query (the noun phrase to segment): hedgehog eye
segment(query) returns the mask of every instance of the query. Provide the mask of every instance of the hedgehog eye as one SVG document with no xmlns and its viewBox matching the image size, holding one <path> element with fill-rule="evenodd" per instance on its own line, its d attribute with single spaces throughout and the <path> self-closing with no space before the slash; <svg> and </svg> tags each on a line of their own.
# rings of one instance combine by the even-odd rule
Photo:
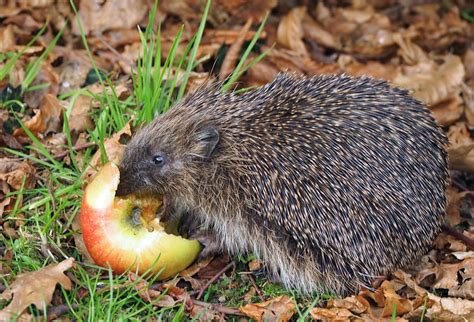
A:
<svg viewBox="0 0 474 322">
<path fill-rule="evenodd" d="M 157 154 L 153 156 L 153 160 L 154 164 L 160 166 L 164 164 L 165 160 L 165 156 L 161 154 Z"/>
</svg>

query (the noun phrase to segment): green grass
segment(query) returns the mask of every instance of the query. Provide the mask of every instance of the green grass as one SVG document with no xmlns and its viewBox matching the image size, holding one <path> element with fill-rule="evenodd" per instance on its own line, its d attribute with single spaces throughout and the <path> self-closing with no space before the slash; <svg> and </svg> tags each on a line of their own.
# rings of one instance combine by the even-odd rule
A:
<svg viewBox="0 0 474 322">
<path fill-rule="evenodd" d="M 138 31 L 143 48 L 143 56 L 139 59 L 132 76 L 134 94 L 125 100 L 120 100 L 109 76 L 98 69 L 94 61 L 73 1 L 70 2 L 76 14 L 83 44 L 93 65 L 92 74 L 102 88 L 102 93 L 94 94 L 84 88 L 64 95 L 60 99 L 70 98 L 70 104 L 64 113 L 63 132 L 66 136 L 66 147 L 70 163 L 66 164 L 63 160 L 56 160 L 47 147 L 20 122 L 25 108 L 21 102 L 21 98 L 10 100 L 2 105 L 10 110 L 13 103 L 20 104 L 21 109 L 10 111 L 32 142 L 24 151 L 2 149 L 14 157 L 31 161 L 36 167 L 39 180 L 35 189 L 22 188 L 9 194 L 17 199 L 15 207 L 2 218 L 14 226 L 16 220 L 24 221 L 16 231 L 18 238 L 12 239 L 0 233 L 0 245 L 13 251 L 13 261 L 2 263 L 11 269 L 11 275 L 1 276 L 3 284 L 9 285 L 19 273 L 37 270 L 49 264 L 58 262 L 71 256 L 79 263 L 70 271 L 74 278 L 72 291 L 61 290 L 62 297 L 70 311 L 62 317 L 83 321 L 147 320 L 153 317 L 159 320 L 187 320 L 182 303 L 172 308 L 157 308 L 141 299 L 126 276 L 115 276 L 108 270 L 82 263 L 82 256 L 74 246 L 74 235 L 73 220 L 79 213 L 84 183 L 82 177 L 98 147 L 103 161 L 107 160 L 104 150 L 104 140 L 121 129 L 133 119 L 133 125 L 149 122 L 157 115 L 167 111 L 177 101 L 183 97 L 191 72 L 207 58 L 196 60 L 198 47 L 201 41 L 210 5 L 208 0 L 196 35 L 186 44 L 182 55 L 177 55 L 184 27 L 179 29 L 167 57 L 162 61 L 160 27 L 154 30 L 157 2 L 152 8 L 146 28 Z M 72 106 L 79 95 L 90 95 L 101 107 L 90 113 L 97 127 L 89 132 L 91 141 L 97 144 L 80 152 L 74 151 L 69 121 Z M 235 307 L 245 304 L 243 298 L 252 285 L 238 273 L 252 257 L 240 259 L 237 271 L 228 277 L 223 277 L 208 288 L 203 297 L 206 302 L 218 303 L 220 298 L 225 298 L 224 306 Z M 241 75 L 267 53 L 260 53 L 255 59 L 246 63 L 247 58 L 256 44 L 265 22 L 263 22 L 243 53 L 240 61 L 233 72 L 224 83 L 222 91 L 232 90 Z M 316 305 L 314 301 L 291 293 L 262 277 L 256 279 L 257 285 L 268 298 L 284 294 L 295 298 L 300 304 L 298 315 L 303 320 L 309 311 L 303 308 Z M 61 36 L 62 29 L 39 58 L 32 61 L 27 69 L 21 92 L 37 90 L 49 84 L 31 86 L 39 71 L 40 66 Z M 19 53 L 5 55 L 6 63 L 0 71 L 0 80 L 8 76 L 25 49 Z M 46 29 L 45 25 L 30 42 L 30 47 Z M 30 313 L 40 317 L 44 315 L 32 307 Z M 176 69 L 184 69 L 184 74 L 175 74 Z M 252 301 L 259 301 L 259 297 L 253 296 Z M 0 303 L 1 308 L 7 303 Z"/>
</svg>

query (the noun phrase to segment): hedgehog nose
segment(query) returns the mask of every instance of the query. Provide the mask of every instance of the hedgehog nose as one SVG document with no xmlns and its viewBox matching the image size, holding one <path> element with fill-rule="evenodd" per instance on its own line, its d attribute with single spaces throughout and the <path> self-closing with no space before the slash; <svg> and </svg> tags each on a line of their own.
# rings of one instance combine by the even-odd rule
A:
<svg viewBox="0 0 474 322">
<path fill-rule="evenodd" d="M 114 195 L 121 197 L 119 196 L 124 196 L 130 193 L 131 192 L 129 187 L 126 185 L 124 181 L 120 181 L 116 191 L 116 194 Z"/>
<path fill-rule="evenodd" d="M 132 186 L 129 182 L 128 178 L 127 171 L 121 167 L 120 168 L 120 179 L 116 192 L 116 196 L 124 196 L 131 193 L 132 191 Z"/>
</svg>

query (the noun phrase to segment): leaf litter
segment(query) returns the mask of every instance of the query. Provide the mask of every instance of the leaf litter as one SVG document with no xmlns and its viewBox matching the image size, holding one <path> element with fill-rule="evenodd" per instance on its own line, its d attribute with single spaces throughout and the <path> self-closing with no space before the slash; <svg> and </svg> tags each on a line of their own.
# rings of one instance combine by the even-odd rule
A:
<svg viewBox="0 0 474 322">
<path fill-rule="evenodd" d="M 266 57 L 251 67 L 240 79 L 240 88 L 266 84 L 280 71 L 292 71 L 299 74 L 344 73 L 382 78 L 411 91 L 413 95 L 427 104 L 448 135 L 452 183 L 448 190 L 447 221 L 464 235 L 474 239 L 473 217 L 474 165 L 474 24 L 461 17 L 470 9 L 467 1 L 428 2 L 418 1 L 355 1 L 343 4 L 336 1 L 301 2 L 297 7 L 295 2 L 234 0 L 214 1 L 197 58 L 203 60 L 191 77 L 186 91 L 192 91 L 208 79 L 223 78 L 229 75 L 262 19 L 271 10 L 267 24 L 258 41 L 258 49 L 251 53 L 248 60 L 271 48 Z M 0 146 L 25 152 L 25 147 L 34 144 L 18 124 L 18 118 L 56 158 L 69 166 L 73 160 L 83 167 L 82 179 L 87 180 L 102 164 L 100 151 L 89 135 L 94 128 L 94 114 L 100 107 L 94 96 L 101 93 L 101 87 L 88 81 L 92 66 L 79 38 L 79 28 L 68 3 L 49 1 L 25 1 L 0 6 L 0 53 L 13 54 L 25 51 L 0 83 Z M 330 320 L 376 320 L 394 318 L 400 321 L 422 316 L 431 319 L 473 319 L 473 254 L 462 240 L 443 233 L 438 236 L 433 249 L 411 270 L 396 272 L 378 287 L 341 299 L 324 299 L 308 312 L 313 319 Z M 296 301 L 288 296 L 264 292 L 267 283 L 261 283 L 260 278 L 265 264 L 251 260 L 219 275 L 229 262 L 229 257 L 222 257 L 195 264 L 172 281 L 151 285 L 145 280 L 130 273 L 128 280 L 142 299 L 157 307 L 166 307 L 184 303 L 187 314 L 205 320 L 218 320 L 230 315 L 244 315 L 259 320 L 288 320 L 296 315 L 296 308 L 305 309 L 309 303 Z M 110 75 L 118 96 L 124 101 L 131 96 L 130 76 L 142 50 L 136 26 L 145 26 L 150 2 L 122 0 L 103 2 L 83 0 L 79 2 L 79 12 L 94 60 L 100 70 Z M 14 239 L 19 237 L 17 229 L 26 221 L 8 217 L 11 211 L 25 202 L 21 191 L 40 187 L 48 174 L 34 162 L 21 159 L 0 149 L 0 233 Z M 58 282 L 66 289 L 72 285 L 62 272 L 73 266 L 70 260 L 17 276 L 6 275 L 11 287 L 2 296 L 14 295 L 10 303 L 5 309 L 28 318 L 25 308 L 33 302 L 40 311 L 50 300 L 28 290 L 24 281 L 33 276 L 52 294 Z M 205 1 L 166 1 L 159 4 L 157 20 L 161 23 L 163 58 L 169 53 L 179 26 L 186 25 L 176 53 L 182 53 L 197 28 Z M 60 42 L 43 61 L 32 85 L 39 87 L 14 98 L 23 104 L 13 104 L 3 96 L 8 85 L 20 89 L 28 71 L 28 64 L 37 59 L 67 21 L 72 22 L 67 25 Z M 104 143 L 105 153 L 112 159 L 120 157 L 126 140 L 134 131 L 129 122 L 121 131 L 109 134 Z M 241 292 L 238 306 L 228 306 L 221 293 L 240 287 L 246 281 L 250 285 Z M 68 114 L 76 160 L 70 159 L 64 128 L 64 112 Z M 220 287 L 220 293 L 208 288 L 211 304 L 194 298 L 210 279 Z M 7 274 L 11 273 L 12 250 L 0 247 L 3 255 L 0 269 Z M 87 257 L 85 249 L 80 246 L 81 234 L 73 234 L 70 244 L 79 249 L 84 261 Z M 26 46 L 33 36 L 48 20 L 50 24 L 32 46 Z M 63 96 L 73 90 L 88 91 L 72 96 Z M 86 165 L 82 159 L 86 152 L 93 156 Z M 0 57 L 0 69 L 5 66 L 5 58 Z M 27 150 L 32 157 L 39 157 L 34 150 Z M 173 74 L 182 74 L 183 70 L 173 69 Z"/>
</svg>

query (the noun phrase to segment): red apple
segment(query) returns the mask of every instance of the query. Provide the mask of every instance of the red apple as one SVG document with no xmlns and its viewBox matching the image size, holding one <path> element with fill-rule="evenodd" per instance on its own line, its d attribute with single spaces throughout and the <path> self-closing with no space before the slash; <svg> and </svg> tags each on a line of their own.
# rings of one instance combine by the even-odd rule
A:
<svg viewBox="0 0 474 322">
<path fill-rule="evenodd" d="M 120 173 L 118 167 L 112 162 L 108 162 L 96 175 L 86 188 L 82 202 L 80 220 L 85 246 L 96 264 L 105 267 L 111 267 L 114 272 L 122 273 L 128 270 L 136 271 L 142 274 L 148 270 L 154 273 L 161 272 L 158 279 L 164 279 L 173 275 L 186 268 L 195 260 L 201 249 L 199 242 L 188 240 L 176 235 L 167 233 L 161 225 L 157 224 L 158 218 L 150 222 L 149 218 L 155 218 L 156 211 L 160 205 L 160 201 L 156 199 L 133 198 L 123 199 L 114 196 L 120 179 Z"/>
</svg>

